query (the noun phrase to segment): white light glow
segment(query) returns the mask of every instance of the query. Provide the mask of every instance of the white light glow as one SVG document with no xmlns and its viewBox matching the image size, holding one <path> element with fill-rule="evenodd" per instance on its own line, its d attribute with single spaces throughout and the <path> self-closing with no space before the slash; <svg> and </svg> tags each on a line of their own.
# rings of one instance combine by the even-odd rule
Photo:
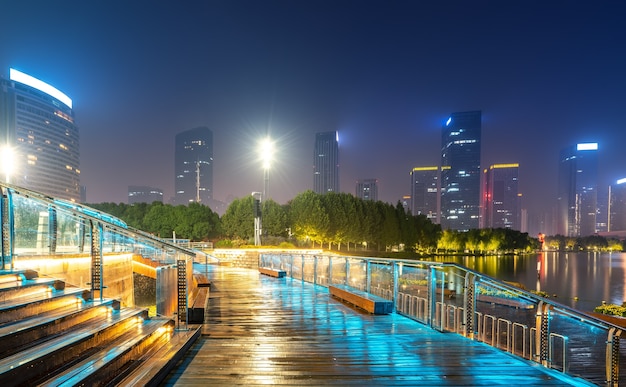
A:
<svg viewBox="0 0 626 387">
<path fill-rule="evenodd" d="M 65 94 L 54 87 L 38 79 L 14 69 L 10 68 L 10 80 L 21 83 L 39 90 L 57 99 L 66 105 L 71 109 L 72 107 L 72 100 Z"/>
<path fill-rule="evenodd" d="M 271 165 L 272 159 L 273 161 L 274 146 L 273 142 L 268 138 L 262 140 L 260 145 L 259 152 L 262 163 L 263 169 L 269 169 Z"/>
<path fill-rule="evenodd" d="M 598 148 L 598 144 L 596 143 L 579 143 L 581 144 L 577 144 L 577 149 L 578 151 L 593 150 L 597 150 Z"/>
<path fill-rule="evenodd" d="M 446 122 L 446 126 L 450 126 L 448 125 L 450 124 L 452 119 L 451 118 L 450 116 Z"/>
<path fill-rule="evenodd" d="M 622 179 L 617 180 L 616 184 L 622 184 L 626 183 L 626 178 L 622 178 Z"/>
</svg>

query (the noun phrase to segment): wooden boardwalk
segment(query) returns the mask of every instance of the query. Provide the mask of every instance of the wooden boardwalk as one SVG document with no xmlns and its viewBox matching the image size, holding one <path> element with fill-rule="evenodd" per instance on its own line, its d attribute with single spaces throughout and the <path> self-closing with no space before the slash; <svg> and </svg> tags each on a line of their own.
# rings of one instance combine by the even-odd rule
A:
<svg viewBox="0 0 626 387">
<path fill-rule="evenodd" d="M 438 332 L 410 319 L 397 315 L 371 315 L 357 310 L 330 297 L 326 288 L 287 278 L 276 278 L 260 275 L 258 271 L 210 265 L 208 271 L 211 286 L 208 313 L 202 336 L 164 382 L 165 386 L 246 385 L 297 385 L 320 386 L 324 385 L 489 386 L 500 385 L 555 386 L 588 385 L 494 349 L 484 344 L 468 340 L 458 335 Z"/>
</svg>

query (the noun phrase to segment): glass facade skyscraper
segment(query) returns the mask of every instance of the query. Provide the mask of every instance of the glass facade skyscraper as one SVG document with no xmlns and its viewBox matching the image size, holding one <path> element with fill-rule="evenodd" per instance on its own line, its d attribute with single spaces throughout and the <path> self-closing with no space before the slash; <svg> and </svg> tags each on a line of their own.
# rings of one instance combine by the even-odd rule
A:
<svg viewBox="0 0 626 387">
<path fill-rule="evenodd" d="M 479 227 L 480 206 L 481 156 L 481 111 L 453 112 L 442 129 L 442 146 L 441 153 L 442 157 L 441 186 L 441 224 L 443 229 L 465 231 Z"/>
<path fill-rule="evenodd" d="M 12 170 L 1 177 L 4 181 L 8 177 L 9 183 L 51 195 L 62 199 L 79 202 L 81 198 L 79 156 L 79 130 L 75 122 L 72 101 L 69 97 L 54 87 L 29 75 L 11 68 L 9 79 L 0 78 L 0 146 L 12 148 Z"/>
<path fill-rule="evenodd" d="M 592 235 L 596 233 L 597 193 L 598 149 L 598 143 L 582 143 L 562 149 L 560 156 L 558 190 L 558 234 L 575 237 Z"/>
<path fill-rule="evenodd" d="M 424 167 L 416 167 L 411 170 L 411 201 L 410 210 L 413 215 L 424 215 L 434 223 L 439 223 L 440 202 L 439 198 L 440 186 L 440 168 L 437 166 L 428 166 Z"/>
<path fill-rule="evenodd" d="M 208 204 L 213 197 L 213 133 L 208 127 L 198 127 L 177 134 L 175 140 L 175 195 L 174 200 L 175 204 L 180 204 L 185 205 L 191 202 L 199 202 Z"/>
<path fill-rule="evenodd" d="M 487 228 L 506 228 L 521 231 L 521 218 L 520 197 L 518 187 L 518 178 L 519 164 L 514 163 L 512 164 L 495 164 L 484 170 L 483 209 L 484 207 L 483 225 Z"/>
<path fill-rule="evenodd" d="M 150 204 L 156 201 L 163 203 L 163 191 L 157 188 L 146 186 L 128 186 L 128 204 L 142 203 L 146 203 Z"/>
<path fill-rule="evenodd" d="M 338 134 L 335 130 L 328 132 L 321 132 L 316 134 L 314 149 L 314 193 L 323 194 L 330 192 L 339 192 L 339 157 Z"/>
</svg>

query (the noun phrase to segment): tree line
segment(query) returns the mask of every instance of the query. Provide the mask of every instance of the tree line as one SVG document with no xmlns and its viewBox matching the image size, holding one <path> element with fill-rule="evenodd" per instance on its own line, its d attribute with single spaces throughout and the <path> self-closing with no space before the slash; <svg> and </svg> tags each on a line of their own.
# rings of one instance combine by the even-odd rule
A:
<svg viewBox="0 0 626 387">
<path fill-rule="evenodd" d="M 305 247 L 320 247 L 348 252 L 353 249 L 378 251 L 401 250 L 426 254 L 458 252 L 480 254 L 512 251 L 523 252 L 539 248 L 538 240 L 518 231 L 507 229 L 480 229 L 463 232 L 442 229 L 423 215 L 412 215 L 398 202 L 395 206 L 381 201 L 366 201 L 346 193 L 329 193 L 322 195 L 309 190 L 299 194 L 283 206 L 270 199 L 261 202 L 262 224 L 262 242 L 266 245 L 278 245 L 282 242 Z M 208 207 L 198 203 L 174 206 L 157 202 L 151 204 L 141 203 L 131 205 L 110 203 L 88 205 L 122 219 L 130 226 L 146 231 L 163 238 L 171 238 L 175 232 L 177 238 L 198 241 L 212 240 L 218 246 L 239 246 L 252 244 L 254 239 L 254 197 L 248 196 L 233 200 L 221 218 Z"/>
</svg>

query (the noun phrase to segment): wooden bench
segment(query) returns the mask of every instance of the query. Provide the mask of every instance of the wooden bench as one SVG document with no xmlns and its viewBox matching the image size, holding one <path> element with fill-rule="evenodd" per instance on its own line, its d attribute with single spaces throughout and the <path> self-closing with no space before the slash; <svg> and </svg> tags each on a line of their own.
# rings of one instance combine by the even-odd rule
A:
<svg viewBox="0 0 626 387">
<path fill-rule="evenodd" d="M 373 314 L 390 314 L 393 310 L 393 302 L 383 298 L 369 294 L 365 292 L 342 285 L 329 285 L 328 288 L 331 295 L 339 299 L 349 303 L 366 311 Z"/>
<path fill-rule="evenodd" d="M 286 277 L 286 272 L 282 270 L 273 269 L 269 268 L 259 267 L 259 272 L 262 274 L 278 278 Z"/>
</svg>

